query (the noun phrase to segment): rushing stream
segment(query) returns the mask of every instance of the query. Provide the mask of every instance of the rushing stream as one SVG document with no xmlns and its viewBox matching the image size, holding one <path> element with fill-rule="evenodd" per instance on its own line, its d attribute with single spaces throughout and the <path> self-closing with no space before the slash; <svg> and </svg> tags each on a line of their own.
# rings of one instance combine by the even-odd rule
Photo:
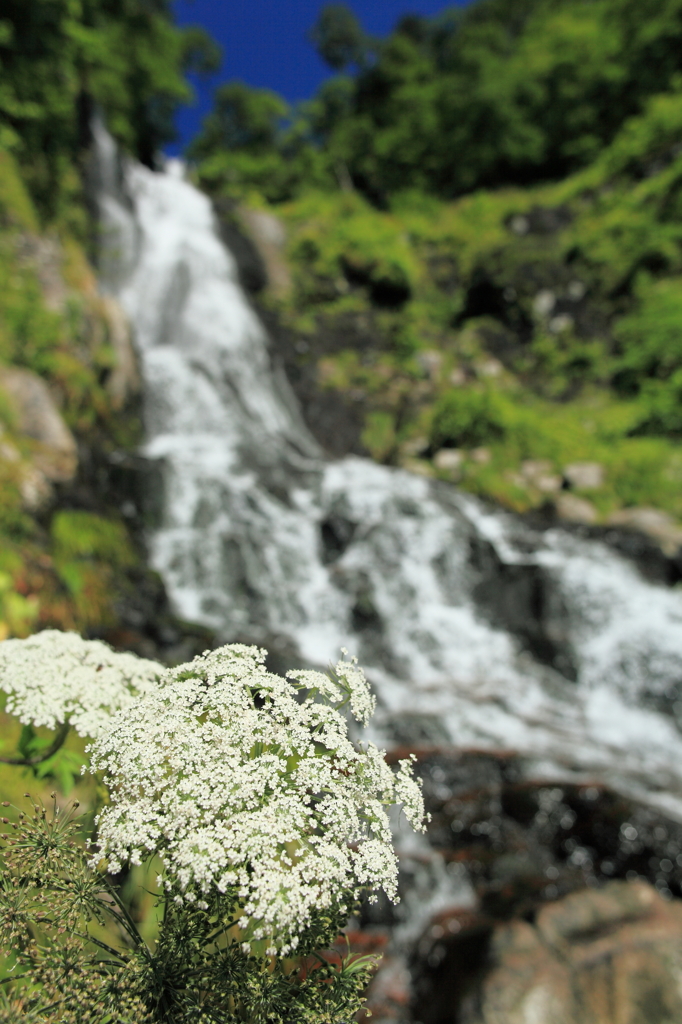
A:
<svg viewBox="0 0 682 1024">
<path fill-rule="evenodd" d="M 133 325 L 145 386 L 146 457 L 159 463 L 163 480 L 162 520 L 149 539 L 152 563 L 161 574 L 178 616 L 211 626 L 222 639 L 258 642 L 286 653 L 292 663 L 325 666 L 344 646 L 357 653 L 379 695 L 378 729 L 385 742 L 444 743 L 520 751 L 534 775 L 598 779 L 682 817 L 682 592 L 645 581 L 635 566 L 601 542 L 582 539 L 559 529 L 536 532 L 515 517 L 491 510 L 456 488 L 354 457 L 328 462 L 306 429 L 286 379 L 273 366 L 268 337 L 238 283 L 234 259 L 220 242 L 210 202 L 177 173 L 160 174 L 129 164 L 120 183 L 112 144 L 103 135 L 100 139 L 100 201 L 107 245 L 102 268 L 104 284 L 119 297 Z"/>
</svg>

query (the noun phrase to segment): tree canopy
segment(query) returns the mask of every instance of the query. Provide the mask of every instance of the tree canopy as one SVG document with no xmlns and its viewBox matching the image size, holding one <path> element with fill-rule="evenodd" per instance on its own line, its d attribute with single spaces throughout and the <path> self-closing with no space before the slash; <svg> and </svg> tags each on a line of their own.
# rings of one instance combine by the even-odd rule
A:
<svg viewBox="0 0 682 1024">
<path fill-rule="evenodd" d="M 161 146 L 174 137 L 174 114 L 178 105 L 191 99 L 191 89 L 184 75 L 189 70 L 203 72 L 216 69 L 221 58 L 217 47 L 201 28 L 179 29 L 174 25 L 169 0 L 5 0 L 0 28 L 0 143 L 14 147 L 39 208 L 46 216 L 53 216 L 80 151 L 87 142 L 90 116 L 95 105 L 103 109 L 109 128 L 123 147 L 151 166 Z"/>
<path fill-rule="evenodd" d="M 333 69 L 339 72 L 351 64 L 362 66 L 366 57 L 370 42 L 352 11 L 344 4 L 332 4 L 324 6 L 309 36 L 319 55 Z"/>
<path fill-rule="evenodd" d="M 381 207 L 397 192 L 416 188 L 449 198 L 477 188 L 557 179 L 588 164 L 612 139 L 627 118 L 640 112 L 649 96 L 670 88 L 682 70 L 682 0 L 479 0 L 465 9 L 451 9 L 437 18 L 403 17 L 386 40 L 373 40 L 365 34 L 350 10 L 343 4 L 326 5 L 310 35 L 317 50 L 332 68 L 346 71 L 324 84 L 315 97 L 280 124 L 272 139 L 270 154 L 287 162 L 288 174 L 274 175 L 266 193 L 271 200 L 286 198 L 312 183 L 305 178 L 312 168 L 333 189 L 339 184 L 339 167 L 351 183 Z M 251 143 L 225 145 L 217 141 L 210 118 L 192 152 L 205 160 L 218 148 L 233 155 L 223 160 L 230 188 L 239 183 L 240 173 L 227 174 L 227 165 Z"/>
</svg>

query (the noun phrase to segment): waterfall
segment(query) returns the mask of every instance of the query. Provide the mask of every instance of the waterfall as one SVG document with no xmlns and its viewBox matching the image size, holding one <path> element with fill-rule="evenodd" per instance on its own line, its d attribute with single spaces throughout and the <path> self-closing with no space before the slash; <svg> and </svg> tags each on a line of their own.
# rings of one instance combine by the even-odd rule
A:
<svg viewBox="0 0 682 1024">
<path fill-rule="evenodd" d="M 376 733 L 385 743 L 444 743 L 518 751 L 536 777 L 601 780 L 682 820 L 682 592 L 646 581 L 636 567 L 603 543 L 558 529 L 535 531 L 517 517 L 490 508 L 453 487 L 354 457 L 329 462 L 305 427 L 286 379 L 274 366 L 267 334 L 239 287 L 234 259 L 221 243 L 210 202 L 174 169 L 159 174 L 131 163 L 124 167 L 120 183 L 102 144 L 100 158 L 111 170 L 100 173 L 100 198 L 107 254 L 103 267 L 104 286 L 117 295 L 133 325 L 145 387 L 145 455 L 161 466 L 163 515 L 149 539 L 152 564 L 162 576 L 178 616 L 210 626 L 220 639 L 254 642 L 287 652 L 292 663 L 326 666 L 345 647 L 358 654 L 379 696 Z"/>
</svg>

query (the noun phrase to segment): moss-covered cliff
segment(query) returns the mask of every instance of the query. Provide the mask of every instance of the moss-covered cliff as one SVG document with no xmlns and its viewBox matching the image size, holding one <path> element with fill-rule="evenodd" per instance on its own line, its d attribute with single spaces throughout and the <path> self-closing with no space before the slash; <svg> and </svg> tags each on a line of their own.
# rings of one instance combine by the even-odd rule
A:
<svg viewBox="0 0 682 1024">
<path fill-rule="evenodd" d="M 92 118 L 101 116 L 123 150 L 152 166 L 162 144 L 175 137 L 174 113 L 193 94 L 185 73 L 216 69 L 220 51 L 201 28 L 177 28 L 168 0 L 115 0 L 104 5 L 96 0 L 8 0 L 0 17 L 0 459 L 0 636 L 19 635 L 50 625 L 98 634 L 107 631 L 124 645 L 144 644 L 143 632 L 165 613 L 162 584 L 146 569 L 130 454 L 140 438 L 138 373 L 129 329 L 121 309 L 100 291 L 89 258 L 97 247 L 91 178 Z"/>
<path fill-rule="evenodd" d="M 117 606 L 131 585 L 130 574 L 141 570 L 143 557 L 120 510 L 115 492 L 104 498 L 89 484 L 94 463 L 105 465 L 112 453 L 128 450 L 139 438 L 136 370 L 130 336 L 119 308 L 98 294 L 95 277 L 77 240 L 62 230 L 42 231 L 17 166 L 9 153 L 0 152 L 0 635 L 24 635 L 39 627 L 54 626 L 98 633 L 118 622 Z"/>
</svg>

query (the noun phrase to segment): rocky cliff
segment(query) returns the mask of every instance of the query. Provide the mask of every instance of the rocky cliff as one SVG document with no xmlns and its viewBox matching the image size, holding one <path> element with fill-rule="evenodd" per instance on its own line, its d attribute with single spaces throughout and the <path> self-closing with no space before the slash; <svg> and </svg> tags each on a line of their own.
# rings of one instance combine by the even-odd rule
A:
<svg viewBox="0 0 682 1024">
<path fill-rule="evenodd" d="M 42 228 L 16 165 L 7 151 L 0 158 L 0 494 L 2 511 L 0 522 L 0 636 L 21 635 L 45 627 L 72 629 L 151 652 L 178 641 L 181 633 L 173 629 L 161 582 L 147 567 L 134 452 L 141 438 L 139 368 L 130 323 L 114 297 L 101 295 L 96 274 L 76 233 L 65 227 Z"/>
</svg>

